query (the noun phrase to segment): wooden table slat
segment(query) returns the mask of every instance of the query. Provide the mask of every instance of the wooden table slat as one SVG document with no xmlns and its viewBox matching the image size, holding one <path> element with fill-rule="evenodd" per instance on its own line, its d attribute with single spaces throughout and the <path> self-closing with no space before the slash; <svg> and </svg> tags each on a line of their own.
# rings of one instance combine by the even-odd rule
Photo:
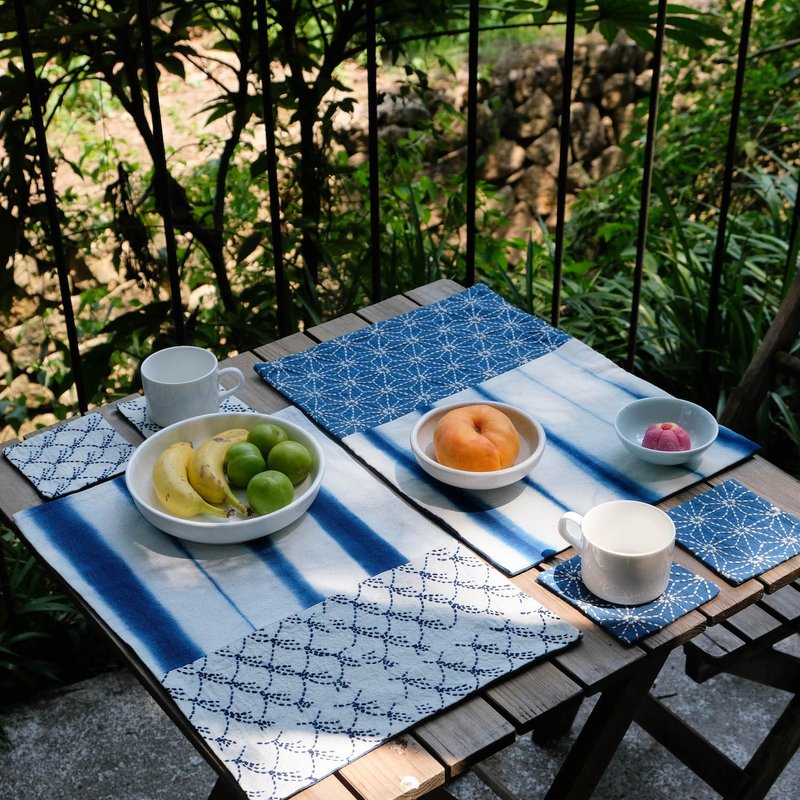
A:
<svg viewBox="0 0 800 800">
<path fill-rule="evenodd" d="M 410 735 L 401 735 L 373 750 L 339 771 L 340 775 L 356 794 L 366 800 L 394 800 L 421 796 L 435 787 L 444 785 L 446 777 L 444 765 L 439 762 Z"/>
<path fill-rule="evenodd" d="M 512 721 L 519 733 L 529 732 L 542 715 L 557 710 L 565 704 L 572 702 L 583 695 L 581 687 L 550 661 L 544 661 L 513 675 L 485 691 L 485 696 Z"/>
<path fill-rule="evenodd" d="M 356 313 L 370 323 L 374 323 L 385 320 L 406 312 L 420 308 L 419 304 L 404 296 L 398 295 L 358 310 Z"/>
<path fill-rule="evenodd" d="M 311 327 L 307 329 L 306 333 L 311 337 L 321 342 L 336 338 L 337 337 L 367 327 L 371 324 L 354 313 L 350 313 L 345 315 Z"/>
<path fill-rule="evenodd" d="M 442 299 L 448 296 L 464 291 L 465 287 L 455 282 L 448 279 L 441 279 L 432 283 L 406 291 L 405 295 L 421 305 L 427 305 Z"/>
<path fill-rule="evenodd" d="M 299 332 L 289 335 L 279 340 L 256 347 L 253 351 L 261 361 L 272 361 L 287 355 L 305 351 L 313 347 L 316 343 L 313 339 L 303 333 Z"/>
<path fill-rule="evenodd" d="M 800 621 L 800 592 L 796 583 L 782 587 L 782 588 L 771 594 L 766 595 L 761 599 L 760 604 L 764 607 L 768 608 L 770 612 L 787 622 L 796 622 Z"/>
<path fill-rule="evenodd" d="M 781 620 L 757 605 L 752 605 L 742 610 L 725 622 L 725 626 L 745 640 L 752 641 L 768 635 L 779 633 L 784 626 Z"/>
<path fill-rule="evenodd" d="M 449 778 L 465 771 L 471 766 L 513 742 L 516 737 L 515 727 L 481 697 L 473 697 L 437 715 L 428 721 L 415 727 L 412 733 L 433 755 L 447 767 Z"/>
<path fill-rule="evenodd" d="M 7 459 L 2 451 L 7 447 L 17 443 L 17 440 L 8 440 L 0 444 L 0 521 L 7 526 L 13 525 L 12 516 L 19 511 L 40 504 L 44 500 L 33 486 L 11 462 Z"/>
<path fill-rule="evenodd" d="M 292 796 L 292 800 L 353 800 L 357 796 L 338 779 L 336 775 L 331 775 L 318 783 Z"/>
</svg>

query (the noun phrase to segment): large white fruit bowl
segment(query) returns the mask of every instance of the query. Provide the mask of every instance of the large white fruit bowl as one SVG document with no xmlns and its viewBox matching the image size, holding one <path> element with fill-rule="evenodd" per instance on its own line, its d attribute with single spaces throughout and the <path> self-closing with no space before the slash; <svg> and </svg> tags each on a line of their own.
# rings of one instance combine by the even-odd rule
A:
<svg viewBox="0 0 800 800">
<path fill-rule="evenodd" d="M 441 482 L 459 488 L 482 491 L 501 488 L 518 482 L 530 473 L 542 457 L 546 443 L 546 434 L 541 424 L 527 413 L 516 407 L 502 403 L 487 401 L 470 401 L 453 403 L 432 409 L 421 417 L 415 425 L 410 436 L 410 447 L 420 467 L 432 477 Z M 443 465 L 436 460 L 433 442 L 434 431 L 440 419 L 448 412 L 458 407 L 478 404 L 493 406 L 506 414 L 512 422 L 519 436 L 520 450 L 514 464 L 508 468 L 489 472 L 474 472 L 457 469 Z"/>
<path fill-rule="evenodd" d="M 171 535 L 191 541 L 210 544 L 229 544 L 253 540 L 282 530 L 296 521 L 308 510 L 318 494 L 325 469 L 325 457 L 321 447 L 314 437 L 302 428 L 279 417 L 255 413 L 217 413 L 185 420 L 164 428 L 138 446 L 128 464 L 125 475 L 127 487 L 139 511 L 154 526 Z M 196 448 L 209 438 L 223 431 L 234 428 L 251 429 L 262 422 L 271 422 L 283 428 L 291 439 L 304 445 L 312 455 L 312 468 L 307 478 L 296 487 L 293 501 L 288 505 L 269 514 L 247 518 L 237 515 L 224 519 L 204 514 L 188 519 L 173 515 L 165 510 L 156 496 L 152 482 L 152 470 L 157 458 L 169 445 L 181 441 L 189 441 Z M 245 491 L 234 489 L 235 494 L 246 504 Z"/>
</svg>

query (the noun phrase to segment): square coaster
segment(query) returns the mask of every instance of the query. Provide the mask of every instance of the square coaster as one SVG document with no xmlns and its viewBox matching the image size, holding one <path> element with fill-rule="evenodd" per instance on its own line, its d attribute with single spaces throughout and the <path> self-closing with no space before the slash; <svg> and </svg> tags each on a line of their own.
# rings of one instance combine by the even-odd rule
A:
<svg viewBox="0 0 800 800">
<path fill-rule="evenodd" d="M 31 482 L 44 497 L 51 498 L 72 492 L 123 472 L 135 448 L 116 431 L 100 414 L 95 412 L 74 419 L 5 449 L 4 454 Z"/>
<path fill-rule="evenodd" d="M 139 430 L 142 435 L 147 438 L 160 430 L 162 428 L 150 419 L 147 411 L 145 398 L 141 396 L 131 400 L 120 402 L 116 408 Z M 234 396 L 229 396 L 220 401 L 220 412 L 250 412 L 254 410 Z"/>
<path fill-rule="evenodd" d="M 538 582 L 575 607 L 623 644 L 632 644 L 640 639 L 661 629 L 719 594 L 719 588 L 713 583 L 693 573 L 676 563 L 672 564 L 669 581 L 665 592 L 656 600 L 636 606 L 628 606 L 613 604 L 599 598 L 587 589 L 581 580 L 580 569 L 580 555 L 574 557 L 539 575 Z"/>
<path fill-rule="evenodd" d="M 718 574 L 735 586 L 766 571 L 800 553 L 800 520 L 783 511 L 736 481 L 731 479 L 697 496 L 668 512 L 675 523 L 678 543 Z"/>
</svg>

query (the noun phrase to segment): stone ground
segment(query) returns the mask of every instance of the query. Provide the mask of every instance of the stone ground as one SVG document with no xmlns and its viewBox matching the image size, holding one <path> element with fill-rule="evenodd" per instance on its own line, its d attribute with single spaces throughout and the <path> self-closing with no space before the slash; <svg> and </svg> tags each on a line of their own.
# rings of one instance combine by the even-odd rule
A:
<svg viewBox="0 0 800 800">
<path fill-rule="evenodd" d="M 214 782 L 214 774 L 132 676 L 122 670 L 71 686 L 6 714 L 6 728 L 12 746 L 0 750 L 0 797 L 13 800 L 205 800 Z M 682 651 L 671 655 L 653 690 L 672 710 L 688 718 L 739 764 L 745 764 L 760 740 L 786 705 L 789 696 L 731 676 L 720 676 L 698 686 L 684 675 Z M 628 733 L 593 797 L 599 800 L 646 797 L 650 800 L 703 800 L 718 796 L 634 724 Z M 542 797 L 575 734 L 569 734 L 543 750 L 525 737 L 483 763 L 521 799 L 532 800 Z M 768 800 L 796 798 L 800 781 L 800 755 L 796 755 L 767 795 Z M 497 797 L 470 773 L 455 780 L 450 790 L 458 800 L 488 800 Z M 793 653 L 800 654 L 800 638 L 792 637 L 785 646 Z M 593 705 L 585 702 L 578 719 L 580 725 Z"/>
</svg>

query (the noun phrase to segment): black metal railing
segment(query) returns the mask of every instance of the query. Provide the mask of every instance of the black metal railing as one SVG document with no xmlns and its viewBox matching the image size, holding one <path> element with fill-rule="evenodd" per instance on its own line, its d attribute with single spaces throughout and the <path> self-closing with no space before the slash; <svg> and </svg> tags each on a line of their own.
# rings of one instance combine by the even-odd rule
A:
<svg viewBox="0 0 800 800">
<path fill-rule="evenodd" d="M 58 202 L 53 177 L 24 1 L 14 0 L 20 49 L 28 85 L 32 121 L 37 143 L 42 183 L 47 203 L 50 238 L 59 281 L 74 382 L 81 412 L 87 411 L 87 396 L 81 369 L 78 336 L 73 316 L 67 266 L 60 229 Z M 158 92 L 157 67 L 152 48 L 148 1 L 138 0 L 139 26 L 155 147 L 154 152 L 155 183 L 159 209 L 163 217 L 173 321 L 177 341 L 185 340 L 184 310 L 182 306 L 176 242 Z M 276 114 L 272 101 L 267 0 L 255 0 L 266 141 L 271 246 L 274 260 L 279 335 L 289 334 L 289 295 L 284 265 L 276 138 Z M 630 312 L 627 366 L 632 370 L 636 354 L 639 306 L 646 250 L 652 174 L 655 157 L 660 77 L 664 47 L 667 0 L 659 0 L 655 28 L 649 113 L 646 134 Z M 748 44 L 752 19 L 752 0 L 745 0 L 730 124 L 726 148 L 716 250 L 711 273 L 703 350 L 709 360 L 717 344 L 717 319 L 725 249 L 726 225 L 731 204 L 732 184 L 737 157 L 736 137 L 746 71 Z M 551 323 L 559 326 L 570 140 L 570 117 L 577 0 L 566 0 L 564 29 L 563 88 L 559 121 L 560 155 L 557 184 L 552 277 Z M 466 270 L 463 279 L 468 286 L 475 281 L 475 264 L 478 109 L 479 5 L 477 0 L 470 0 L 468 37 L 467 156 L 464 178 L 466 185 Z M 366 27 L 369 135 L 368 142 L 372 299 L 377 302 L 381 297 L 380 192 L 377 127 L 377 37 L 374 0 L 367 1 Z M 797 236 L 796 218 L 793 229 Z"/>
</svg>

